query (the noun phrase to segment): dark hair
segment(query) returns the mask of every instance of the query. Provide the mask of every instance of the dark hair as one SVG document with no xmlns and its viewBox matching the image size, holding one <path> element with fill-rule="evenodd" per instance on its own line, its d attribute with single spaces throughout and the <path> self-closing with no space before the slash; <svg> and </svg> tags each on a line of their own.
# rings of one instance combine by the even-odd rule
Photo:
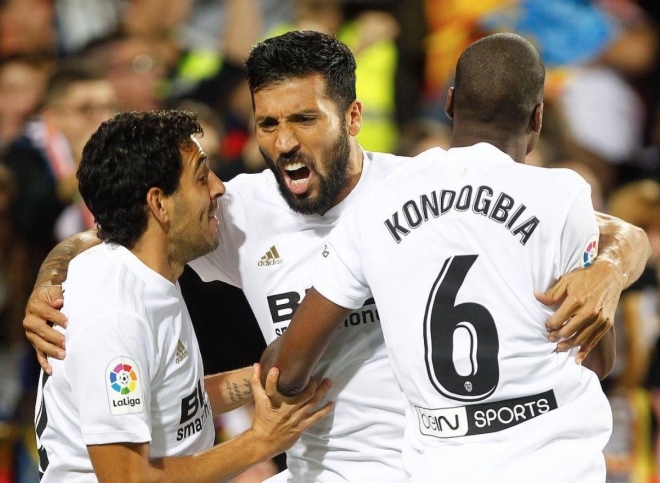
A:
<svg viewBox="0 0 660 483">
<path fill-rule="evenodd" d="M 106 79 L 100 73 L 81 60 L 77 59 L 60 64 L 49 80 L 46 89 L 44 105 L 48 105 L 58 101 L 62 96 L 66 95 L 67 91 L 72 85 L 77 83 L 101 81 Z"/>
<path fill-rule="evenodd" d="M 526 40 L 516 34 L 496 34 L 484 38 L 474 43 L 463 52 L 458 61 L 456 71 L 454 102 L 455 114 L 463 119 L 491 125 L 501 129 L 518 131 L 526 127 L 535 106 L 542 102 L 545 73 L 543 63 L 536 49 Z"/>
<path fill-rule="evenodd" d="M 146 229 L 148 221 L 146 199 L 148 191 L 153 187 L 161 188 L 167 196 L 177 191 L 183 167 L 180 150 L 189 148 L 192 135 L 202 135 L 203 131 L 194 114 L 182 111 L 172 111 L 123 112 L 102 123 L 84 147 L 82 159 L 77 173 L 80 193 L 94 216 L 99 229 L 98 235 L 101 239 L 131 248 Z"/>
<path fill-rule="evenodd" d="M 352 53 L 346 45 L 334 38 L 322 33 L 311 31 L 293 31 L 264 41 L 253 47 L 245 63 L 247 70 L 249 87 L 252 95 L 264 88 L 285 82 L 293 78 L 299 78 L 319 74 L 323 76 L 326 82 L 326 95 L 335 102 L 340 113 L 344 113 L 356 98 L 356 63 Z"/>
</svg>

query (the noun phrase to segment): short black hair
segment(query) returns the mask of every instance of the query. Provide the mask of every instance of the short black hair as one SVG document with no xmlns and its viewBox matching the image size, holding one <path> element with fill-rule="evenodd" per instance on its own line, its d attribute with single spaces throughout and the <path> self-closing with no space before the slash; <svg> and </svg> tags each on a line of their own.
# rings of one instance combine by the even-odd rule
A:
<svg viewBox="0 0 660 483">
<path fill-rule="evenodd" d="M 80 193 L 96 220 L 99 239 L 132 248 L 146 229 L 148 221 L 146 195 L 152 187 L 160 187 L 167 196 L 178 191 L 183 166 L 180 150 L 190 148 L 192 136 L 202 135 L 203 131 L 197 120 L 196 114 L 183 111 L 123 112 L 102 123 L 84 147 L 82 159 L 77 173 Z"/>
<path fill-rule="evenodd" d="M 335 102 L 340 113 L 344 113 L 356 98 L 356 61 L 349 48 L 337 39 L 322 33 L 311 31 L 293 31 L 264 41 L 253 47 L 245 63 L 247 70 L 249 88 L 253 96 L 259 90 L 294 79 L 319 74 L 323 76 L 326 82 L 326 95 Z"/>
<path fill-rule="evenodd" d="M 490 35 L 472 44 L 461 55 L 457 63 L 454 98 L 454 108 L 456 115 L 465 120 L 486 124 L 502 129 L 518 131 L 525 129 L 535 106 L 542 102 L 545 76 L 545 69 L 539 53 L 530 43 L 518 35 L 506 33 Z"/>
</svg>

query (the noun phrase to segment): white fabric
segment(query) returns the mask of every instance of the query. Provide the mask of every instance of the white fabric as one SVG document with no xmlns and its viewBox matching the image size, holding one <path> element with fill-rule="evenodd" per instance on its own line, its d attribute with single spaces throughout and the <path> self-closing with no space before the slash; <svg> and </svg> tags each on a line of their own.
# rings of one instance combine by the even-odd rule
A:
<svg viewBox="0 0 660 483">
<path fill-rule="evenodd" d="M 378 302 L 385 339 L 396 377 L 408 401 L 404 466 L 415 482 L 447 481 L 566 482 L 605 481 L 603 450 L 611 432 L 611 411 L 594 373 L 575 364 L 575 353 L 556 353 L 544 325 L 553 310 L 534 299 L 533 291 L 547 291 L 561 275 L 592 262 L 597 252 L 598 229 L 590 198 L 590 188 L 577 174 L 568 170 L 551 170 L 519 164 L 491 145 L 484 143 L 471 147 L 424 153 L 408 164 L 374 181 L 359 207 L 345 216 L 332 234 L 312 285 L 332 302 L 352 308 L 373 295 Z M 547 461 L 562 462 L 556 471 L 548 471 Z M 512 219 L 522 206 L 526 207 L 512 224 Z"/>
<path fill-rule="evenodd" d="M 210 406 L 204 386 L 202 361 L 193 327 L 179 288 L 147 267 L 127 249 L 116 245 L 102 244 L 77 257 L 71 262 L 65 287 L 63 312 L 68 318 L 67 337 L 67 356 L 64 361 L 50 360 L 54 375 L 40 383 L 36 412 L 36 423 L 40 456 L 46 455 L 48 463 L 41 457 L 40 470 L 45 472 L 42 482 L 97 482 L 85 445 L 131 442 L 150 442 L 150 458 L 197 453 L 211 447 L 215 438 Z M 43 417 L 48 420 L 41 435 L 40 426 Z M 116 391 L 127 388 L 126 394 Z"/>
<path fill-rule="evenodd" d="M 290 322 L 293 312 L 309 289 L 319 256 L 323 251 L 328 235 L 345 211 L 360 202 L 362 193 L 367 187 L 368 173 L 403 163 L 410 159 L 375 153 L 366 153 L 361 180 L 347 198 L 323 215 L 302 216 L 291 211 L 281 196 L 271 171 L 253 175 L 241 175 L 227 184 L 227 192 L 221 199 L 218 215 L 221 244 L 215 252 L 190 264 L 204 280 L 222 280 L 242 288 L 255 314 L 267 344 L 281 335 Z M 362 482 L 397 483 L 404 480 L 401 459 L 404 418 L 403 397 L 394 379 L 385 349 L 377 310 L 372 300 L 353 312 L 340 329 L 314 373 L 318 380 L 326 376 L 334 382 L 326 399 L 336 402 L 334 413 L 307 431 L 287 454 L 290 482 Z"/>
</svg>

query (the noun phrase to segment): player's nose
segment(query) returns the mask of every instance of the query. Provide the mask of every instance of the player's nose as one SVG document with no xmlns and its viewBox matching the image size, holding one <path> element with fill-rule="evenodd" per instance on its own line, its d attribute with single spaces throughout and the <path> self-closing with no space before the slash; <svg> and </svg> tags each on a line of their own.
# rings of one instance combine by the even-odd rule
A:
<svg viewBox="0 0 660 483">
<path fill-rule="evenodd" d="M 225 194 L 226 188 L 223 182 L 211 171 L 209 174 L 209 190 L 211 199 L 214 200 L 220 197 Z"/>
<path fill-rule="evenodd" d="M 294 130 L 285 123 L 278 127 L 276 142 L 276 148 L 279 153 L 287 153 L 295 150 L 299 145 L 299 143 L 295 134 Z"/>
</svg>

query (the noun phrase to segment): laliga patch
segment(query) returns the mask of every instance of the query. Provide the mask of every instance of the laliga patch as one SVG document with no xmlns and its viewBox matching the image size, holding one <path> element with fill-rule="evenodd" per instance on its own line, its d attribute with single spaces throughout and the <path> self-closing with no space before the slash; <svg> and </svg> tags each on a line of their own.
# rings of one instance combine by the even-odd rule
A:
<svg viewBox="0 0 660 483">
<path fill-rule="evenodd" d="M 128 357 L 118 357 L 111 361 L 108 365 L 105 372 L 106 386 L 111 415 L 121 415 L 141 413 L 144 411 L 144 400 L 142 392 L 140 375 L 138 367 L 134 360 Z"/>
<path fill-rule="evenodd" d="M 597 257 L 598 253 L 598 236 L 599 235 L 595 234 L 590 237 L 585 245 L 582 256 L 581 263 L 582 267 L 586 268 L 593 264 Z"/>
</svg>

